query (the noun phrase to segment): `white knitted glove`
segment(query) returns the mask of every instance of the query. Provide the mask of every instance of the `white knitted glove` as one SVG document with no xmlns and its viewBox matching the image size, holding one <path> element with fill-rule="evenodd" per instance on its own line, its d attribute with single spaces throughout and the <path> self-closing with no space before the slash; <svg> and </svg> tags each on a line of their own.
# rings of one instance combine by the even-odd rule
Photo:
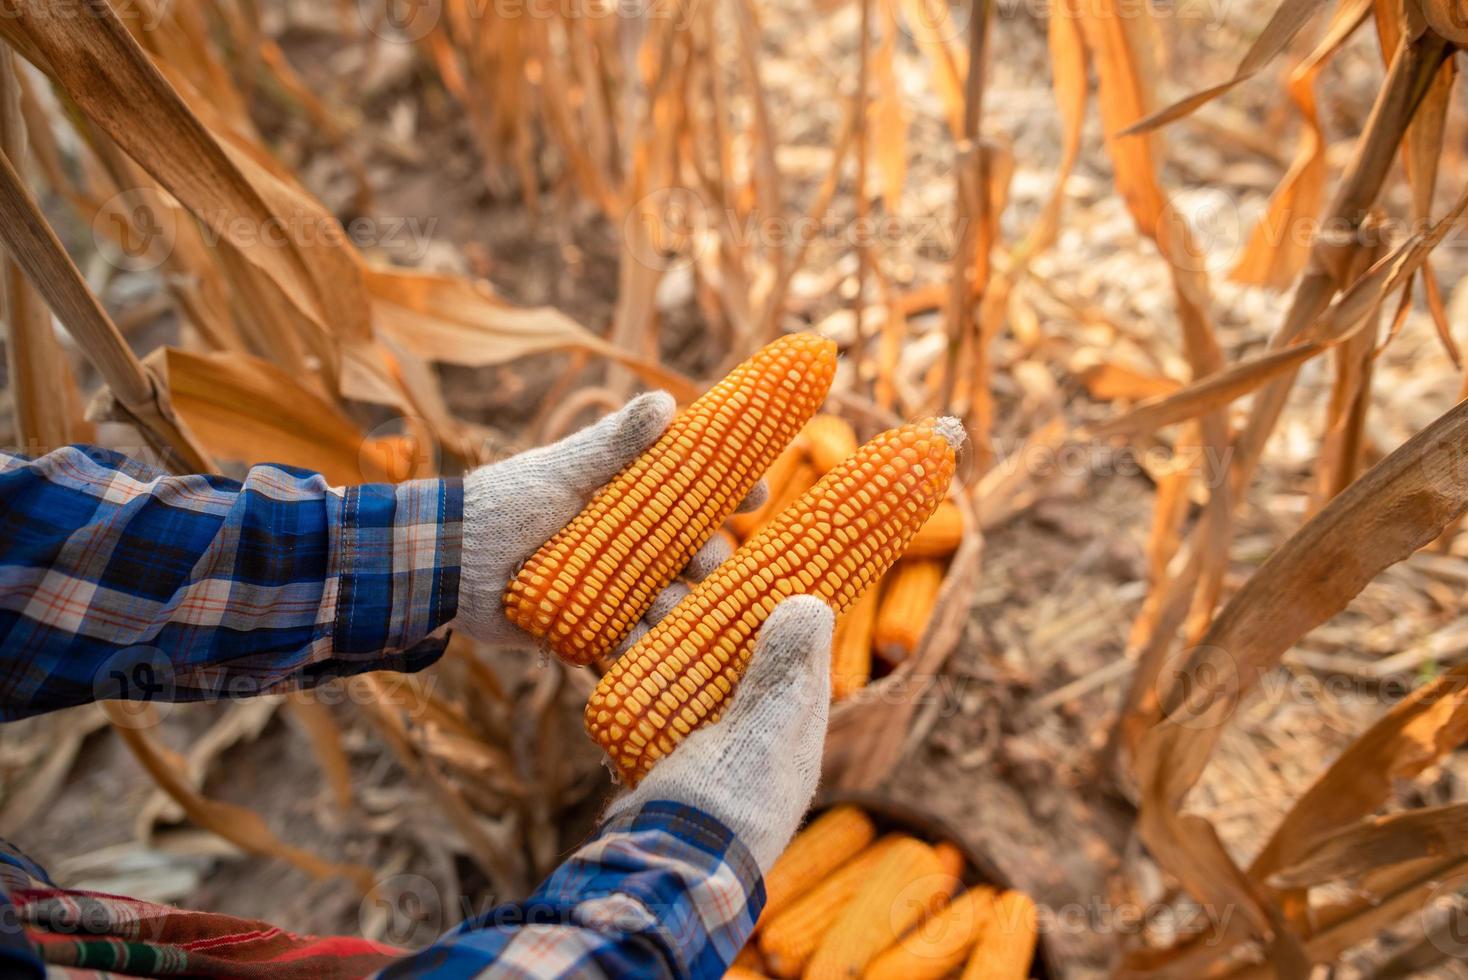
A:
<svg viewBox="0 0 1468 980">
<path fill-rule="evenodd" d="M 531 644 L 535 639 L 508 621 L 503 611 L 503 593 L 515 571 L 547 540 L 578 514 L 596 491 L 660 438 L 676 413 L 675 400 L 665 392 L 652 392 L 635 398 L 618 411 L 556 443 L 472 471 L 464 479 L 463 552 L 457 625 L 482 643 Z M 730 554 L 727 544 L 716 536 L 696 554 L 682 574 L 691 581 L 701 580 Z M 686 585 L 676 582 L 656 600 L 650 618 L 660 617 L 688 590 Z M 762 480 L 740 506 L 741 511 L 757 506 L 767 494 Z M 646 632 L 647 620 L 635 626 L 633 639 Z"/>
<path fill-rule="evenodd" d="M 747 846 L 765 874 L 792 839 L 817 789 L 828 719 L 830 690 L 829 665 L 834 616 L 827 604 L 812 596 L 795 596 L 778 605 L 762 627 L 752 659 L 732 702 L 718 722 L 691 733 L 669 756 L 657 763 L 634 790 L 612 803 L 608 817 L 661 799 L 684 803 L 717 818 Z"/>
</svg>

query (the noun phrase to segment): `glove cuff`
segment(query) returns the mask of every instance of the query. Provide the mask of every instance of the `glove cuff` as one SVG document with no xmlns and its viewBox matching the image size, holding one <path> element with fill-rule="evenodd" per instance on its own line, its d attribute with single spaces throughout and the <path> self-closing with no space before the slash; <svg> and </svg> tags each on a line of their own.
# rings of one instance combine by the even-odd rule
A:
<svg viewBox="0 0 1468 980">
<path fill-rule="evenodd" d="M 482 642 L 498 642 L 504 639 L 503 595 L 507 582 L 501 549 L 485 544 L 493 541 L 496 534 L 503 534 L 503 501 L 497 500 L 488 477 L 488 468 L 481 468 L 468 474 L 464 479 L 463 525 L 465 545 L 462 558 L 457 623 L 469 635 Z"/>
</svg>

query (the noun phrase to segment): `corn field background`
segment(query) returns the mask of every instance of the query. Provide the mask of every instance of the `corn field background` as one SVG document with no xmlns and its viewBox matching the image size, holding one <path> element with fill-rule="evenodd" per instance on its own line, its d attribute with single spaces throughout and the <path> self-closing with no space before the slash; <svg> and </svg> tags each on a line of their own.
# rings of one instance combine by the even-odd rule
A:
<svg viewBox="0 0 1468 980">
<path fill-rule="evenodd" d="M 32 453 L 76 441 L 121 448 L 175 471 L 242 472 L 251 461 L 305 465 L 338 484 L 453 473 L 554 438 L 651 385 L 685 398 L 780 332 L 811 328 L 838 341 L 843 357 L 831 404 L 864 432 L 935 409 L 962 416 L 971 437 L 958 498 L 970 527 L 922 663 L 842 710 L 888 765 L 840 771 L 832 781 L 917 802 L 950 823 L 1041 904 L 1043 940 L 1063 976 L 1305 978 L 1321 963 L 1348 977 L 1468 976 L 1468 766 L 1457 749 L 1467 737 L 1468 415 L 1461 345 L 1468 341 L 1467 120 L 1457 66 L 1468 10 L 1450 0 L 627 0 L 7 0 L 0 7 L 0 213 L 6 361 L 0 442 Z M 269 919 L 299 932 L 352 931 L 410 946 L 532 886 L 586 833 L 612 789 L 579 720 L 593 678 L 530 651 L 489 651 L 457 637 L 442 662 L 420 676 L 367 675 L 310 693 L 205 705 L 91 706 L 0 731 L 0 833 L 36 853 L 63 884 Z"/>
</svg>

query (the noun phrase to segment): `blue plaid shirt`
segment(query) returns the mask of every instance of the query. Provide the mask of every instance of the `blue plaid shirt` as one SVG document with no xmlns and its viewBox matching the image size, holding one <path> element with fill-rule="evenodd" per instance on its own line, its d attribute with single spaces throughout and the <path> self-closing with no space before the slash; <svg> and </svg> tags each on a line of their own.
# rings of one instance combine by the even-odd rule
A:
<svg viewBox="0 0 1468 980">
<path fill-rule="evenodd" d="M 308 687 L 326 678 L 382 669 L 418 670 L 440 657 L 445 640 L 429 638 L 456 613 L 462 525 L 462 487 L 458 481 L 441 479 L 334 489 L 318 474 L 282 466 L 255 466 L 243 482 L 207 475 L 171 477 L 110 451 L 70 447 L 37 458 L 0 456 L 0 721 L 108 698 L 190 701 Z"/>
<path fill-rule="evenodd" d="M 0 452 L 0 721 L 105 699 L 191 701 L 304 688 L 329 678 L 376 670 L 418 671 L 440 657 L 457 604 L 462 528 L 463 486 L 451 479 L 333 489 L 321 475 L 285 466 L 256 465 L 241 482 L 215 476 L 172 477 L 110 451 L 70 446 L 33 460 Z M 382 977 L 719 976 L 750 934 L 765 897 L 759 869 L 742 844 L 714 818 L 678 803 L 657 803 L 610 821 L 524 902 L 505 905 L 465 923 L 433 945 L 384 969 Z M 26 929 L 42 929 L 0 889 L 0 962 L 27 955 Z M 35 867 L 36 890 L 56 887 Z M 0 841 L 0 871 L 9 855 Z"/>
</svg>

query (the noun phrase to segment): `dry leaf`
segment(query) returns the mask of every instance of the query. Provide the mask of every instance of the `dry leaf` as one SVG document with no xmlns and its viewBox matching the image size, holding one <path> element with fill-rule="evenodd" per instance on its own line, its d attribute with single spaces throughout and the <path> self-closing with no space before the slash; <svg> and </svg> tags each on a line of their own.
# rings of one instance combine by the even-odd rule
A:
<svg viewBox="0 0 1468 980">
<path fill-rule="evenodd" d="M 1075 369 L 1076 376 L 1085 387 L 1092 398 L 1103 401 L 1118 400 L 1138 401 L 1150 398 L 1164 397 L 1178 390 L 1180 384 L 1172 378 L 1146 373 L 1114 361 L 1102 360 Z"/>
<path fill-rule="evenodd" d="M 27 282 L 19 265 L 10 257 L 0 257 L 0 290 L 6 327 L 7 382 L 14 411 L 14 423 L 23 451 L 34 456 L 72 442 L 73 421 L 70 410 L 75 401 L 75 382 L 54 333 L 50 311 L 34 288 Z M 22 113 L 21 90 L 13 53 L 7 48 L 0 51 L 0 150 L 13 164 L 26 158 L 26 123 Z M 54 397 L 58 384 L 63 390 L 72 389 L 72 399 Z"/>
<path fill-rule="evenodd" d="M 1223 359 L 1208 315 L 1209 287 L 1202 255 L 1186 217 L 1172 207 L 1159 183 L 1160 143 L 1152 133 L 1133 136 L 1107 135 L 1106 146 L 1114 165 L 1116 183 L 1140 231 L 1154 240 L 1170 268 L 1185 351 L 1195 379 L 1211 374 L 1223 367 Z M 1149 111 L 1154 101 L 1152 85 L 1158 73 L 1151 56 L 1156 47 L 1156 24 L 1149 7 L 1129 8 L 1115 0 L 1102 0 L 1098 4 L 1081 5 L 1081 27 L 1098 74 L 1098 99 L 1106 133 L 1117 134 Z M 1222 414 L 1204 421 L 1210 444 L 1221 453 L 1226 435 Z"/>
<path fill-rule="evenodd" d="M 1345 0 L 1334 14 L 1321 42 L 1291 73 L 1287 87 L 1303 118 L 1305 127 L 1294 161 L 1272 194 L 1266 211 L 1256 224 L 1229 276 L 1237 282 L 1282 288 L 1292 282 L 1303 267 L 1311 247 L 1313 225 L 1324 202 L 1327 167 L 1325 156 L 1325 135 L 1319 120 L 1314 91 L 1316 79 L 1327 61 L 1369 15 L 1372 0 Z"/>
<path fill-rule="evenodd" d="M 1359 278 L 1300 335 L 1305 339 L 1289 346 L 1272 349 L 1237 362 L 1222 371 L 1170 394 L 1143 402 L 1131 410 L 1092 429 L 1096 437 L 1143 434 L 1169 424 L 1187 420 L 1224 405 L 1263 386 L 1267 382 L 1329 348 L 1350 340 L 1369 323 L 1382 303 L 1416 271 L 1457 222 L 1468 205 L 1468 191 L 1464 192 L 1452 210 L 1426 232 L 1411 236 Z"/>
<path fill-rule="evenodd" d="M 1135 761 L 1142 793 L 1140 832 L 1155 858 L 1201 902 L 1238 901 L 1236 891 L 1197 869 L 1222 866 L 1228 859 L 1181 821 L 1181 807 L 1190 788 L 1196 783 L 1236 705 L 1294 642 L 1344 607 L 1378 573 L 1431 541 L 1468 508 L 1468 403 L 1461 403 L 1399 448 L 1344 491 L 1271 556 L 1220 613 L 1198 647 L 1188 655 L 1162 692 L 1162 718 L 1143 736 Z"/>
<path fill-rule="evenodd" d="M 1278 888 L 1307 888 L 1337 880 L 1355 878 L 1377 868 L 1425 859 L 1468 858 L 1468 804 L 1454 804 L 1408 811 L 1365 821 L 1318 840 L 1296 861 L 1269 876 L 1268 885 Z"/>
<path fill-rule="evenodd" d="M 199 354 L 164 347 L 146 360 L 164 380 L 175 408 L 212 455 L 249 464 L 270 462 L 309 468 L 322 473 L 331 484 L 339 486 L 388 480 L 389 476 L 373 453 L 364 451 L 364 434 L 331 402 L 299 384 L 292 376 L 269 362 L 240 354 Z"/>
<path fill-rule="evenodd" d="M 307 734 L 337 806 L 344 813 L 353 807 L 353 798 L 350 763 L 342 744 L 340 732 L 328 707 L 307 693 L 296 692 L 288 696 L 285 702 L 286 709 Z"/>
<path fill-rule="evenodd" d="M 1052 245 L 1059 231 L 1061 213 L 1067 183 L 1079 159 L 1089 86 L 1085 42 L 1079 29 L 1073 0 L 1064 0 L 1065 8 L 1051 13 L 1048 25 L 1048 46 L 1052 75 L 1052 87 L 1062 122 L 1061 156 L 1054 187 L 1039 217 L 1026 237 L 1015 250 L 1014 264 L 1021 267 L 1034 255 Z"/>
<path fill-rule="evenodd" d="M 174 413 L 156 379 L 146 371 L 90 290 L 8 159 L 0 155 L 0 238 L 10 255 L 105 380 L 119 410 L 162 455 L 197 473 L 210 469 L 206 453 Z"/>
<path fill-rule="evenodd" d="M 1370 403 L 1374 366 L 1373 354 L 1380 329 L 1379 306 L 1371 315 L 1369 324 L 1334 350 L 1335 373 L 1316 467 L 1317 477 L 1311 508 L 1312 513 L 1346 487 L 1358 476 L 1365 459 L 1366 439 L 1365 422 Z"/>
<path fill-rule="evenodd" d="M 882 182 L 882 192 L 886 209 L 891 214 L 898 214 L 907 170 L 907 140 L 908 120 L 893 68 L 898 28 L 894 0 L 885 0 L 882 4 L 884 32 L 882 40 L 871 57 L 870 69 L 877 88 L 877 95 L 870 104 L 871 124 L 870 129 L 876 139 L 876 159 Z"/>
<path fill-rule="evenodd" d="M 1358 330 L 1367 319 L 1375 314 L 1388 295 L 1408 282 L 1413 274 L 1423 265 L 1431 251 L 1446 237 L 1468 206 L 1468 189 L 1465 189 L 1451 210 L 1426 231 L 1410 236 L 1358 278 L 1302 335 L 1308 339 L 1337 344 Z"/>
<path fill-rule="evenodd" d="M 508 306 L 479 285 L 454 277 L 398 270 L 368 269 L 366 275 L 376 328 L 425 359 L 474 366 L 501 364 L 528 355 L 559 350 L 583 350 L 613 360 L 685 401 L 696 393 L 696 387 L 685 378 L 657 364 L 618 349 L 550 307 L 524 309 Z"/>
<path fill-rule="evenodd" d="M 1324 227 L 1357 228 L 1380 190 L 1417 103 L 1449 53 L 1442 39 L 1428 33 L 1402 42 L 1392 60 L 1387 79 L 1374 104 L 1366 131 L 1361 135 L 1323 222 Z M 1316 236 L 1303 276 L 1294 293 L 1286 316 L 1271 338 L 1271 347 L 1280 348 L 1294 343 L 1329 306 L 1336 291 L 1346 285 L 1358 251 L 1364 246 L 1359 235 Z M 1267 384 L 1254 399 L 1246 426 L 1235 439 L 1230 481 L 1237 492 L 1247 487 L 1295 379 L 1293 370 Z"/>
<path fill-rule="evenodd" d="M 1433 194 L 1437 185 L 1438 165 L 1443 153 L 1444 127 L 1456 75 L 1456 63 L 1450 59 L 1440 68 L 1409 127 L 1402 148 L 1403 159 L 1412 192 L 1412 217 L 1414 221 L 1426 221 L 1430 217 Z M 1440 288 L 1430 263 L 1425 263 L 1421 271 L 1430 313 L 1441 343 L 1456 367 L 1462 367 L 1461 355 L 1452 334 Z"/>
<path fill-rule="evenodd" d="M 357 264 L 336 221 L 309 197 L 285 183 L 231 143 L 217 140 L 162 75 L 109 7 L 98 7 L 86 18 L 39 3 L 21 3 L 0 22 L 0 36 L 16 45 L 58 84 L 95 125 L 107 133 L 201 222 L 218 234 L 221 244 L 237 250 L 311 327 L 312 337 L 366 338 L 369 333 L 368 309 L 360 289 L 351 287 L 358 280 Z"/>
<path fill-rule="evenodd" d="M 1189 96 L 1133 124 L 1124 131 L 1124 136 L 1150 131 L 1191 113 L 1256 74 L 1286 48 L 1295 35 L 1314 13 L 1320 4 L 1320 0 L 1284 0 L 1274 11 L 1269 21 L 1243 58 L 1230 79 Z"/>
<path fill-rule="evenodd" d="M 1145 434 L 1163 426 L 1193 419 L 1207 412 L 1220 409 L 1279 375 L 1326 349 L 1321 343 L 1302 343 L 1243 359 L 1216 373 L 1172 393 L 1148 399 L 1121 415 L 1092 428 L 1092 435 L 1098 438 L 1118 436 L 1134 437 Z"/>
<path fill-rule="evenodd" d="M 1302 861 L 1317 841 L 1341 831 L 1381 806 L 1391 796 L 1395 783 L 1415 777 L 1468 739 L 1468 663 L 1454 668 L 1402 699 L 1345 749 L 1294 804 L 1248 869 L 1255 880 L 1267 880 L 1282 868 Z"/>
<path fill-rule="evenodd" d="M 374 877 L 370 869 L 360 865 L 333 863 L 305 850 L 288 845 L 275 836 L 258 813 L 243 807 L 204 798 L 189 785 L 172 755 L 143 731 L 121 724 L 113 728 L 156 783 L 178 803 L 187 817 L 203 828 L 213 832 L 252 853 L 284 860 L 315 877 L 343 877 L 349 880 L 365 895 L 373 887 Z"/>
<path fill-rule="evenodd" d="M 927 58 L 932 74 L 932 82 L 943 103 L 950 131 L 956 139 L 963 136 L 964 100 L 963 90 L 968 68 L 967 53 L 952 40 L 962 35 L 952 21 L 947 3 L 942 0 L 900 0 L 904 18 L 909 32 Z"/>
</svg>

